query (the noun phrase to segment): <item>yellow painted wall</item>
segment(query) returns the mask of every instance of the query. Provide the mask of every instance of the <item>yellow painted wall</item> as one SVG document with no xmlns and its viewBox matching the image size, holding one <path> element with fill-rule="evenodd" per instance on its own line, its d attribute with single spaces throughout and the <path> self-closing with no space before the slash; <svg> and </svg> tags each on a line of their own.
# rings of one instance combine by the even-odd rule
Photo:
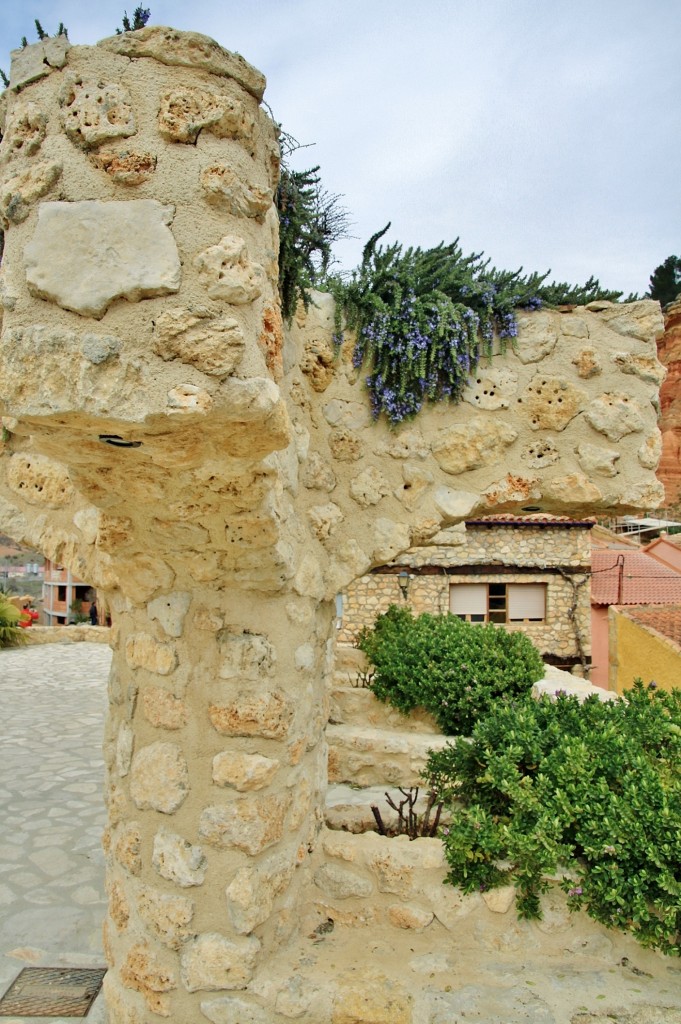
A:
<svg viewBox="0 0 681 1024">
<path fill-rule="evenodd" d="M 640 677 L 645 684 L 655 680 L 659 688 L 667 690 L 681 687 L 681 648 L 672 641 L 664 638 L 611 607 L 609 611 L 609 688 L 620 693 L 632 686 L 634 679 Z"/>
</svg>

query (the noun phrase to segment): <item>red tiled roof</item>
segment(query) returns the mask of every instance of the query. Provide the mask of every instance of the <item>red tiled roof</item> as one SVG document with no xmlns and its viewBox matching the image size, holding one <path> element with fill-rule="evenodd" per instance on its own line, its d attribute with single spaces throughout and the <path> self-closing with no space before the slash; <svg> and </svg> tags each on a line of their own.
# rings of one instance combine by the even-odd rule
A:
<svg viewBox="0 0 681 1024">
<path fill-rule="evenodd" d="M 681 574 L 639 551 L 617 550 L 592 550 L 591 600 L 593 604 L 609 605 L 614 604 L 654 604 L 661 605 L 681 602 Z"/>
<path fill-rule="evenodd" d="M 630 618 L 644 626 L 654 630 L 681 646 L 681 605 L 671 605 L 659 607 L 637 606 L 626 608 L 626 615 Z"/>
</svg>

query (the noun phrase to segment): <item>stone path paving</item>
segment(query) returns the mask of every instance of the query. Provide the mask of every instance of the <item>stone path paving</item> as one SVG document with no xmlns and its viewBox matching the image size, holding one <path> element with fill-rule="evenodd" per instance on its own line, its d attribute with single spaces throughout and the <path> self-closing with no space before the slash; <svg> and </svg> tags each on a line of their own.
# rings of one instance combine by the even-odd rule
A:
<svg viewBox="0 0 681 1024">
<path fill-rule="evenodd" d="M 104 825 L 102 739 L 107 696 L 105 687 L 112 653 L 105 644 L 63 644 L 0 651 L 0 718 L 2 734 L 0 758 L 0 996 L 24 966 L 103 966 L 101 929 L 105 908 L 103 856 L 100 839 Z M 101 995 L 87 1016 L 89 1021 L 104 1017 Z M 6 1023 L 19 1018 L 1 1018 Z"/>
</svg>

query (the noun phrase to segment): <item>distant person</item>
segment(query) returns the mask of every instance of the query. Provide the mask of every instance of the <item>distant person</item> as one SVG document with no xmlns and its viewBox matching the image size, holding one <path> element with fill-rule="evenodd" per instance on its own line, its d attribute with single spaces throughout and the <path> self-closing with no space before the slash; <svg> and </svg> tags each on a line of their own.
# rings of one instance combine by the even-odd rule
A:
<svg viewBox="0 0 681 1024">
<path fill-rule="evenodd" d="M 98 611 L 95 600 L 90 603 L 89 616 L 91 625 L 96 626 L 99 624 L 98 615 Z"/>
<path fill-rule="evenodd" d="M 30 628 L 39 618 L 39 613 L 32 608 L 27 601 L 23 606 L 18 619 L 18 626 L 22 628 Z"/>
</svg>

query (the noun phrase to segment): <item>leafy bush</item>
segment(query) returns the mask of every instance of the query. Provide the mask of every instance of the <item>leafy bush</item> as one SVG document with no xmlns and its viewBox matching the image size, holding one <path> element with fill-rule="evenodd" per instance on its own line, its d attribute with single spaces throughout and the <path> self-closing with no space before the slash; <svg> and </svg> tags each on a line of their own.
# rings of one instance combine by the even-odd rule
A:
<svg viewBox="0 0 681 1024">
<path fill-rule="evenodd" d="M 544 671 L 541 658 L 529 639 L 520 632 L 511 633 L 494 625 L 472 625 L 452 615 L 423 614 L 415 618 L 409 609 L 393 606 L 378 618 L 373 628 L 362 630 L 357 644 L 370 660 L 375 670 L 370 686 L 377 698 L 394 706 L 405 714 L 421 705 L 434 716 L 443 733 L 451 735 L 468 734 L 477 720 L 501 697 L 511 698 L 528 692 L 533 683 L 542 677 Z"/>
<path fill-rule="evenodd" d="M 0 648 L 17 646 L 26 641 L 26 638 L 22 629 L 17 625 L 20 615 L 19 611 L 4 595 L 0 594 Z"/>
<path fill-rule="evenodd" d="M 646 689 L 640 681 L 618 701 L 606 704 L 591 696 L 582 706 L 575 697 L 559 696 L 554 704 L 547 698 L 499 704 L 475 727 L 471 742 L 459 741 L 440 752 L 431 752 L 425 773 L 428 783 L 448 807 L 457 801 L 451 824 L 441 831 L 449 868 L 447 880 L 467 892 L 513 882 L 517 889 L 518 916 L 540 918 L 540 893 L 547 888 L 546 875 L 561 870 L 570 909 L 584 908 L 590 916 L 608 926 L 630 931 L 642 944 L 678 955 L 681 951 L 681 776 L 678 767 L 681 750 L 681 689 L 668 693 Z"/>
</svg>

